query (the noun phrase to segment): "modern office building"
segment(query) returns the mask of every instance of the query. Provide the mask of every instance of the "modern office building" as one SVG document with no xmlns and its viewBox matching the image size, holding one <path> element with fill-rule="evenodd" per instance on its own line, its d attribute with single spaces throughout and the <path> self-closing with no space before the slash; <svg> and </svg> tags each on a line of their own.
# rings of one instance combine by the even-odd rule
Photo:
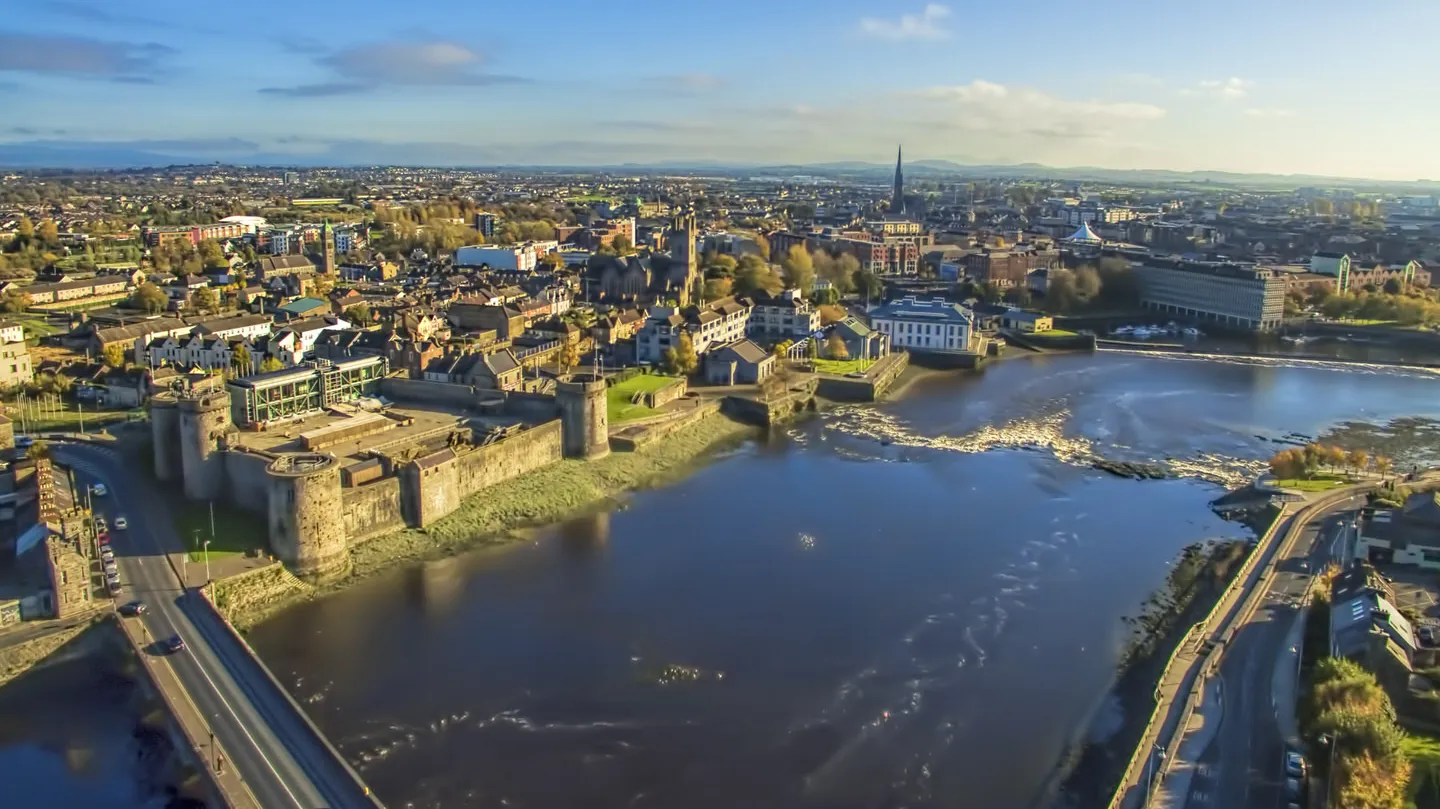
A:
<svg viewBox="0 0 1440 809">
<path fill-rule="evenodd" d="M 1151 258 L 1135 266 L 1142 306 L 1175 317 L 1233 328 L 1258 331 L 1276 329 L 1282 323 L 1286 283 L 1277 270 L 1253 265 Z"/>
</svg>

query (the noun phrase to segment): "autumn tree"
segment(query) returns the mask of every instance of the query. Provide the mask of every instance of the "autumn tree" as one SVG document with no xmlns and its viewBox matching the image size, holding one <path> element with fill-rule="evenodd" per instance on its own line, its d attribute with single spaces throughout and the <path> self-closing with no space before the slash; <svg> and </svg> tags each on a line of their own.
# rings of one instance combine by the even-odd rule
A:
<svg viewBox="0 0 1440 809">
<path fill-rule="evenodd" d="M 123 368 L 125 365 L 125 348 L 123 343 L 113 342 L 104 346 L 102 354 L 105 364 L 113 368 Z"/>
<path fill-rule="evenodd" d="M 664 353 L 663 364 L 667 371 L 678 376 L 688 376 L 694 373 L 698 367 L 699 359 L 689 332 L 681 332 L 674 346 Z"/>
<path fill-rule="evenodd" d="M 57 224 L 51 219 L 48 218 L 41 221 L 39 228 L 39 236 L 41 241 L 47 245 L 55 245 L 59 243 L 59 234 Z"/>
<path fill-rule="evenodd" d="M 578 366 L 581 360 L 581 353 L 580 346 L 578 341 L 567 341 L 561 347 L 557 353 L 557 364 L 560 368 L 562 373 L 566 373 L 572 368 Z"/>
<path fill-rule="evenodd" d="M 717 300 L 729 296 L 732 292 L 734 282 L 732 278 L 723 276 L 705 280 L 702 293 L 704 300 L 708 302 Z"/>
<path fill-rule="evenodd" d="M 1272 474 L 1278 479 L 1287 480 L 1299 479 L 1306 476 L 1307 467 L 1302 451 L 1298 449 L 1287 449 L 1276 453 L 1269 459 L 1269 467 Z"/>
<path fill-rule="evenodd" d="M 35 232 L 35 228 L 32 220 L 25 216 L 21 216 L 17 224 L 16 237 L 26 243 L 30 242 L 34 238 Z"/>
<path fill-rule="evenodd" d="M 1382 456 L 1375 456 L 1374 461 L 1375 469 L 1380 475 L 1384 476 L 1389 474 L 1393 466 L 1393 462 L 1390 458 Z"/>
<path fill-rule="evenodd" d="M 784 288 L 784 282 L 764 260 L 754 255 L 747 254 L 739 260 L 736 272 L 733 290 L 737 295 L 749 295 L 761 292 L 774 295 Z"/>
<path fill-rule="evenodd" d="M 1349 452 L 1347 456 L 1348 465 L 1356 471 L 1363 471 L 1368 467 L 1369 461 L 1369 455 L 1364 449 L 1354 449 Z"/>
<path fill-rule="evenodd" d="M 213 312 L 218 310 L 220 305 L 220 297 L 218 292 L 215 288 L 206 286 L 196 290 L 192 299 L 192 305 L 198 310 L 202 312 Z"/>
<path fill-rule="evenodd" d="M 810 254 L 804 245 L 797 244 L 790 248 L 781 263 L 785 284 L 790 288 L 799 290 L 802 295 L 808 296 L 813 289 L 816 275 L 814 263 Z"/>
<path fill-rule="evenodd" d="M 833 333 L 826 339 L 826 352 L 830 360 L 849 360 L 849 352 L 844 340 L 839 334 Z"/>
<path fill-rule="evenodd" d="M 627 235 L 622 233 L 614 236 L 610 244 L 610 246 L 617 256 L 625 256 L 635 253 L 635 248 L 633 242 Z"/>
<path fill-rule="evenodd" d="M 232 353 L 231 362 L 232 369 L 240 376 L 245 376 L 253 373 L 253 358 L 248 346 L 242 342 L 235 345 Z"/>
<path fill-rule="evenodd" d="M 281 370 L 285 367 L 277 357 L 268 357 L 261 363 L 260 370 L 266 373 Z"/>
<path fill-rule="evenodd" d="M 162 311 L 167 307 L 169 300 L 165 292 L 153 283 L 147 282 L 138 286 L 131 296 L 130 303 L 133 308 L 137 308 L 152 314 L 156 314 Z"/>
<path fill-rule="evenodd" d="M 31 306 L 32 302 L 30 295 L 18 289 L 10 289 L 0 296 L 0 309 L 7 313 L 16 313 L 23 312 Z"/>
</svg>

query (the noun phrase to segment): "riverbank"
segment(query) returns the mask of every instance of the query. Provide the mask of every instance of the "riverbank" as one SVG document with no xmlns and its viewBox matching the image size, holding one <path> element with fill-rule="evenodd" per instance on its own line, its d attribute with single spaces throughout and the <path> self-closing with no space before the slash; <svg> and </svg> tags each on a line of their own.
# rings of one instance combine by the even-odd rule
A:
<svg viewBox="0 0 1440 809">
<path fill-rule="evenodd" d="M 407 529 L 369 539 L 351 549 L 352 571 L 346 576 L 316 587 L 293 577 L 278 564 L 216 583 L 215 603 L 236 628 L 247 629 L 295 603 L 336 591 L 402 563 L 432 560 L 479 548 L 524 540 L 521 530 L 554 523 L 609 502 L 628 492 L 665 485 L 692 473 L 705 458 L 754 434 L 754 429 L 717 413 L 633 452 L 616 452 L 596 461 L 564 460 L 494 486 L 466 499 L 458 509 L 425 529 Z"/>
<path fill-rule="evenodd" d="M 86 624 L 64 629 L 27 641 L 9 646 L 0 650 L 0 687 L 17 678 L 46 661 L 53 654 L 78 636 L 90 626 Z"/>
</svg>

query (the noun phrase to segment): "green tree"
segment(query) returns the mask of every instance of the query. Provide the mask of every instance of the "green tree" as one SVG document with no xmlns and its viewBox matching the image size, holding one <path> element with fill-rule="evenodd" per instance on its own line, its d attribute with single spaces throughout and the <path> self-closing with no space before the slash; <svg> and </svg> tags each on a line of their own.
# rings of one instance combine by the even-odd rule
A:
<svg viewBox="0 0 1440 809">
<path fill-rule="evenodd" d="M 115 342 L 104 346 L 102 353 L 105 364 L 113 368 L 125 368 L 125 348 L 123 343 Z"/>
<path fill-rule="evenodd" d="M 781 263 L 784 281 L 787 287 L 799 290 L 802 295 L 808 296 L 813 288 L 816 275 L 814 263 L 810 254 L 804 245 L 794 245 L 788 251 Z"/>
<path fill-rule="evenodd" d="M 702 295 L 706 302 L 714 301 L 729 296 L 732 292 L 734 280 L 729 277 L 708 278 L 704 283 Z"/>
<path fill-rule="evenodd" d="M 1094 267 L 1086 265 L 1078 269 L 1074 276 L 1076 293 L 1081 300 L 1087 303 L 1097 298 L 1101 292 L 1102 282 L 1098 272 Z"/>
<path fill-rule="evenodd" d="M 285 367 L 278 358 L 272 357 L 267 357 L 261 364 L 260 369 L 262 373 L 266 373 L 281 370 Z"/>
<path fill-rule="evenodd" d="M 868 269 L 861 268 L 854 271 L 852 277 L 853 287 L 855 291 L 868 301 L 879 300 L 884 294 L 884 284 L 876 274 Z"/>
<path fill-rule="evenodd" d="M 164 311 L 168 304 L 169 300 L 165 292 L 153 283 L 147 282 L 138 286 L 131 296 L 130 303 L 132 307 L 154 314 Z"/>
<path fill-rule="evenodd" d="M 31 296 L 19 289 L 11 289 L 0 295 L 0 309 L 7 313 L 18 313 L 27 310 L 32 304 Z"/>
<path fill-rule="evenodd" d="M 622 233 L 614 236 L 610 245 L 615 254 L 619 256 L 624 256 L 632 254 L 635 252 L 634 244 L 629 237 Z"/>
<path fill-rule="evenodd" d="M 1045 308 L 1050 312 L 1063 314 L 1071 311 L 1077 307 L 1080 302 L 1080 297 L 1076 287 L 1076 275 L 1067 269 L 1055 268 L 1048 272 L 1048 281 L 1045 293 Z"/>
<path fill-rule="evenodd" d="M 778 293 L 784 286 L 783 281 L 765 261 L 757 256 L 747 254 L 741 258 L 738 264 L 733 289 L 734 293 L 740 295 L 750 295 L 760 291 L 770 294 Z"/>
<path fill-rule="evenodd" d="M 369 325 L 372 321 L 372 312 L 368 304 L 362 302 L 351 306 L 344 310 L 345 319 L 353 324 L 360 325 Z"/>
<path fill-rule="evenodd" d="M 242 342 L 235 345 L 232 353 L 231 362 L 231 367 L 238 376 L 245 376 L 250 375 L 253 371 L 253 357 L 247 345 Z"/>
<path fill-rule="evenodd" d="M 206 286 L 196 290 L 192 298 L 192 304 L 197 311 L 206 312 L 214 312 L 218 310 L 220 306 L 220 299 L 219 292 L 213 287 Z"/>
<path fill-rule="evenodd" d="M 203 265 L 207 268 L 212 268 L 216 269 L 228 267 L 228 260 L 225 256 L 221 246 L 215 239 L 207 239 L 201 241 L 197 247 L 197 251 Z"/>
<path fill-rule="evenodd" d="M 682 331 L 673 347 L 666 351 L 664 357 L 664 365 L 667 371 L 678 376 L 688 376 L 694 373 L 698 367 L 699 359 L 689 333 Z"/>
</svg>

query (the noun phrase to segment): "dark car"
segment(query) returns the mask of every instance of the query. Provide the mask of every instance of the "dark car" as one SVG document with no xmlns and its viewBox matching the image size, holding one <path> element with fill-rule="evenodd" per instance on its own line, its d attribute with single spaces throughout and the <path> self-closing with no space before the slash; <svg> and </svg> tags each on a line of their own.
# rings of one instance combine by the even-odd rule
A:
<svg viewBox="0 0 1440 809">
<path fill-rule="evenodd" d="M 182 638 L 178 635 L 174 635 L 165 641 L 165 648 L 168 653 L 175 653 L 185 649 L 185 644 Z"/>
<path fill-rule="evenodd" d="M 119 609 L 122 615 L 129 616 L 138 616 L 146 613 L 146 605 L 141 601 L 136 600 L 122 605 Z"/>
</svg>

